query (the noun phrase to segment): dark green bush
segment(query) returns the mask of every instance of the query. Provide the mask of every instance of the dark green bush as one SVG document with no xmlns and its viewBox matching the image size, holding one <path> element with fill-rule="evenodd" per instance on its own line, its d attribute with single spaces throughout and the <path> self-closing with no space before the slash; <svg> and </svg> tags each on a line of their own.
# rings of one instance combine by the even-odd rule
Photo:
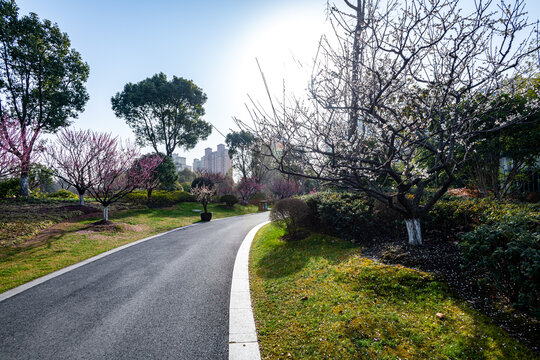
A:
<svg viewBox="0 0 540 360">
<path fill-rule="evenodd" d="M 220 202 L 225 203 L 227 206 L 232 207 L 237 203 L 238 203 L 239 199 L 234 195 L 230 194 L 224 194 L 226 195 L 222 195 L 220 199 Z"/>
<path fill-rule="evenodd" d="M 52 193 L 47 194 L 47 197 L 52 198 L 58 198 L 73 199 L 78 198 L 78 195 L 77 195 L 70 191 L 65 189 L 61 189 L 57 191 Z"/>
<path fill-rule="evenodd" d="M 493 286 L 517 308 L 524 310 L 540 319 L 540 236 L 538 232 L 540 225 L 540 206 L 536 204 L 506 202 L 493 199 L 451 198 L 440 201 L 425 218 L 425 230 L 429 232 L 438 232 L 446 237 L 460 239 L 460 247 L 466 263 L 466 269 L 473 276 L 478 279 L 482 286 Z"/>
<path fill-rule="evenodd" d="M 191 184 L 191 188 L 199 187 L 203 185 L 207 186 L 208 187 L 214 187 L 214 183 L 211 179 L 204 177 L 196 177 Z"/>
<path fill-rule="evenodd" d="M 373 201 L 357 194 L 332 192 L 320 192 L 301 197 L 306 203 L 310 209 L 309 225 L 319 231 L 338 236 L 348 240 L 356 241 L 369 239 L 385 230 L 391 229 L 396 218 L 394 217 L 391 222 L 382 226 L 377 224 L 378 220 Z"/>
<path fill-rule="evenodd" d="M 280 225 L 286 230 L 288 237 L 285 238 L 288 240 L 299 240 L 299 229 L 303 222 L 303 220 L 309 216 L 309 208 L 304 200 L 296 198 L 287 198 L 279 201 L 275 204 L 273 206 L 270 213 L 270 219 Z"/>
<path fill-rule="evenodd" d="M 188 191 L 192 188 L 191 187 L 192 182 L 183 182 L 179 184 L 182 188 L 182 192 L 183 191 L 190 192 Z"/>
<path fill-rule="evenodd" d="M 460 236 L 462 241 L 460 245 L 464 256 L 467 261 L 482 273 L 488 282 L 494 286 L 509 299 L 513 306 L 529 312 L 540 320 L 540 237 L 538 233 L 539 219 L 535 222 L 517 214 L 515 216 L 507 215 L 503 221 L 480 225 L 472 231 Z"/>
<path fill-rule="evenodd" d="M 146 205 L 149 207 L 154 208 L 171 206 L 183 202 L 195 202 L 196 200 L 191 194 L 183 191 L 173 191 L 169 192 L 165 191 L 153 191 L 152 196 L 148 200 L 146 191 L 135 191 L 125 196 L 124 200 L 133 204 Z"/>
<path fill-rule="evenodd" d="M 0 181 L 0 198 L 15 196 L 18 194 L 19 188 L 19 179 L 15 178 L 10 178 L 12 179 L 7 179 Z"/>
<path fill-rule="evenodd" d="M 476 227 L 482 224 L 489 224 L 496 223 L 521 216 L 525 219 L 532 219 L 534 213 L 540 211 L 540 206 L 536 204 L 515 203 L 486 198 L 482 199 L 468 198 L 461 198 L 451 197 L 439 201 L 427 215 L 423 222 L 424 230 L 429 231 L 438 231 L 456 235 L 460 233 L 471 231 Z"/>
</svg>

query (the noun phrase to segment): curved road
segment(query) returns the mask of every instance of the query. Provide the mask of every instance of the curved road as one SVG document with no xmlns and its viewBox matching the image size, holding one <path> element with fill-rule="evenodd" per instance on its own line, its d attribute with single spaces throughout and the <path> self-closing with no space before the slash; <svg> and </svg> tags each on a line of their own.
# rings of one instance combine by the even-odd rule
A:
<svg viewBox="0 0 540 360">
<path fill-rule="evenodd" d="M 171 232 L 112 254 L 68 272 L 0 302 L 0 359 L 228 359 L 228 322 L 231 279 L 235 256 L 242 241 L 251 228 L 268 219 L 268 212 L 202 223 Z"/>
</svg>

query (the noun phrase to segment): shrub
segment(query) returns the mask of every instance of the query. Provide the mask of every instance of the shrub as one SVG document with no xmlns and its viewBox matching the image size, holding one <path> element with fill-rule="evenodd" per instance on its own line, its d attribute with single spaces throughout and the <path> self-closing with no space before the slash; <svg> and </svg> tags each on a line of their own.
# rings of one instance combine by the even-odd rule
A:
<svg viewBox="0 0 540 360">
<path fill-rule="evenodd" d="M 426 217 L 425 230 L 432 232 L 437 232 L 448 237 L 460 239 L 460 248 L 464 257 L 468 273 L 478 279 L 481 286 L 492 286 L 515 307 L 528 312 L 540 319 L 540 307 L 539 303 L 540 293 L 540 236 L 538 232 L 540 225 L 540 206 L 533 204 L 522 204 L 486 199 L 447 198 L 438 203 Z"/>
<path fill-rule="evenodd" d="M 50 193 L 46 196 L 52 198 L 56 198 L 75 199 L 79 196 L 70 191 L 65 189 L 61 189 L 57 191 L 52 193 Z"/>
<path fill-rule="evenodd" d="M 164 191 L 153 191 L 150 200 L 148 200 L 146 191 L 135 191 L 125 196 L 124 201 L 129 202 L 134 204 L 145 205 L 149 207 L 154 208 L 172 206 L 179 203 L 184 202 L 195 202 L 196 200 L 192 194 L 182 191 L 174 191 L 170 192 Z"/>
<path fill-rule="evenodd" d="M 300 236 L 298 231 L 304 219 L 309 216 L 309 208 L 305 201 L 297 198 L 287 198 L 279 201 L 273 206 L 270 215 L 270 219 L 284 227 L 291 240 L 296 240 Z"/>
<path fill-rule="evenodd" d="M 229 207 L 233 207 L 239 200 L 235 195 L 229 194 L 228 194 L 221 196 L 220 201 L 220 202 L 224 203 Z"/>
<path fill-rule="evenodd" d="M 182 191 L 190 192 L 188 191 L 192 188 L 191 187 L 192 182 L 183 182 L 179 184 L 182 188 L 181 192 Z"/>
<path fill-rule="evenodd" d="M 480 225 L 474 230 L 461 236 L 462 240 L 461 249 L 466 260 L 481 271 L 488 281 L 507 297 L 514 307 L 524 310 L 532 314 L 540 320 L 540 236 L 537 231 L 538 223 L 534 225 L 520 217 L 516 217 L 512 220 L 508 219 L 498 223 Z"/>
<path fill-rule="evenodd" d="M 487 198 L 482 199 L 466 198 L 459 198 L 451 197 L 438 202 L 426 216 L 424 225 L 424 229 L 428 231 L 436 231 L 454 236 L 460 233 L 471 231 L 476 227 L 482 224 L 492 224 L 520 217 L 534 222 L 535 213 L 538 213 L 540 207 L 535 204 L 530 204 L 506 202 Z"/>
<path fill-rule="evenodd" d="M 9 178 L 11 179 L 7 179 L 0 181 L 0 198 L 15 196 L 18 194 L 19 188 L 19 182 L 20 180 L 16 178 Z"/>
<path fill-rule="evenodd" d="M 309 226 L 327 234 L 336 235 L 347 240 L 356 241 L 363 239 L 368 239 L 379 233 L 393 228 L 393 223 L 399 219 L 395 216 L 391 219 L 387 219 L 388 223 L 382 225 L 377 225 L 377 220 L 373 201 L 356 194 L 332 192 L 320 192 L 303 196 L 310 210 Z M 385 217 L 381 216 L 381 221 Z"/>
<path fill-rule="evenodd" d="M 214 183 L 211 179 L 204 177 L 196 177 L 191 184 L 191 189 L 193 189 L 197 187 L 201 187 L 203 185 L 209 188 L 213 188 L 214 187 Z"/>
</svg>

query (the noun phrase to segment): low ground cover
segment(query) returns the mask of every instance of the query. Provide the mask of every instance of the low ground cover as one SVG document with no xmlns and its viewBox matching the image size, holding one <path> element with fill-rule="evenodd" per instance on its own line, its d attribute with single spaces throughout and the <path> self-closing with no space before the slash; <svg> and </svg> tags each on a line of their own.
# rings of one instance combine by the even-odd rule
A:
<svg viewBox="0 0 540 360">
<path fill-rule="evenodd" d="M 364 246 L 365 255 L 388 264 L 401 264 L 435 273 L 451 285 L 452 289 L 514 335 L 524 339 L 531 347 L 539 351 L 540 331 L 540 205 L 507 200 L 473 198 L 465 191 L 453 191 L 437 203 L 422 221 L 424 245 L 418 248 L 407 245 L 403 222 L 399 215 L 385 208 L 378 203 L 357 194 L 322 192 L 302 197 L 311 209 L 309 228 L 324 233 L 337 236 Z"/>
<path fill-rule="evenodd" d="M 200 221 L 200 213 L 192 211 L 203 208 L 197 203 L 186 202 L 167 208 L 154 209 L 142 208 L 127 210 L 120 210 L 125 205 L 120 204 L 112 211 L 110 219 L 113 224 L 95 226 L 95 222 L 101 219 L 101 212 L 92 205 L 82 208 L 74 203 L 59 202 L 54 204 L 46 203 L 22 205 L 14 204 L 10 210 L 20 209 L 18 216 L 6 209 L 2 203 L 0 217 L 0 224 L 7 224 L 7 229 L 3 232 L 11 239 L 16 237 L 10 233 L 9 227 L 16 228 L 27 220 L 19 220 L 22 216 L 30 222 L 24 236 L 24 241 L 10 241 L 9 245 L 0 247 L 0 293 L 44 275 L 114 248 L 155 234 Z M 218 204 L 209 204 L 209 211 L 213 212 L 213 218 L 219 218 L 257 212 L 257 206 L 241 206 L 237 205 L 233 208 Z M 48 213 L 42 209 L 54 205 L 55 216 L 47 221 Z M 74 211 L 60 211 L 67 206 L 74 206 Z M 36 227 L 35 224 L 42 225 L 48 229 Z M 71 220 L 58 221 L 72 216 Z M 22 214 L 28 210 L 28 215 Z M 15 223 L 10 221 L 16 219 Z M 84 215 L 85 210 L 88 214 Z"/>
<path fill-rule="evenodd" d="M 282 230 L 273 225 L 268 225 L 259 232 L 253 244 L 250 260 L 251 289 L 262 356 L 266 359 L 398 359 L 534 359 L 535 355 L 483 315 L 455 296 L 447 285 L 429 273 L 397 265 L 393 266 L 378 263 L 364 257 L 360 246 L 327 235 L 313 234 L 306 239 L 294 242 L 281 242 Z"/>
</svg>

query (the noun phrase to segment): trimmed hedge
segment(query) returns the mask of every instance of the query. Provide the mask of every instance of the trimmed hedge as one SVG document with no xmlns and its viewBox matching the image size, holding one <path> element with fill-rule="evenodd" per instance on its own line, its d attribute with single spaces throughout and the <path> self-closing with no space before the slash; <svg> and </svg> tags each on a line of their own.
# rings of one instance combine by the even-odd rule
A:
<svg viewBox="0 0 540 360">
<path fill-rule="evenodd" d="M 298 198 L 286 198 L 279 201 L 273 205 L 270 215 L 270 219 L 281 227 L 285 229 L 288 236 L 281 239 L 285 240 L 299 240 L 299 229 L 304 219 L 309 216 L 310 210 L 305 201 Z"/>
<path fill-rule="evenodd" d="M 399 234 L 404 231 L 404 226 L 400 221 L 402 218 L 397 212 L 393 211 L 362 195 L 349 193 L 327 192 L 320 192 L 307 195 L 301 197 L 307 204 L 310 209 L 311 215 L 308 220 L 309 226 L 327 234 L 335 235 L 350 241 L 356 242 L 366 240 L 371 240 L 374 236 L 386 234 Z"/>
<path fill-rule="evenodd" d="M 197 202 L 194 196 L 187 192 L 181 191 L 173 191 L 169 192 L 165 191 L 153 191 L 150 199 L 148 200 L 146 191 L 134 191 L 124 197 L 124 201 L 129 202 L 134 204 L 145 205 L 152 208 L 163 207 L 171 206 L 183 202 Z"/>
<path fill-rule="evenodd" d="M 230 194 L 225 194 L 220 197 L 220 202 L 225 203 L 227 206 L 232 207 L 237 203 L 238 203 L 239 199 L 234 195 Z"/>
</svg>

